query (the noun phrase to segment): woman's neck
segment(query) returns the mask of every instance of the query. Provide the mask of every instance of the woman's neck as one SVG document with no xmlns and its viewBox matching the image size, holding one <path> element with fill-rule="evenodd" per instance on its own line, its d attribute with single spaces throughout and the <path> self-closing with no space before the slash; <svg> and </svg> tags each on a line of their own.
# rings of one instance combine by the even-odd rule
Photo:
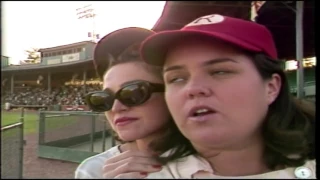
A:
<svg viewBox="0 0 320 180">
<path fill-rule="evenodd" d="M 194 145 L 195 149 L 199 152 L 199 154 L 207 160 L 210 164 L 214 172 L 214 174 L 224 176 L 245 176 L 265 173 L 271 171 L 267 167 L 264 161 L 263 156 L 264 148 L 263 144 L 261 140 L 255 139 L 252 143 L 244 145 L 245 143 L 243 145 L 227 149 L 214 149 L 209 147 L 201 146 Z"/>
<path fill-rule="evenodd" d="M 153 150 L 150 150 L 149 145 L 152 140 L 145 138 L 143 139 L 136 140 L 136 142 L 137 148 L 141 151 L 145 151 L 150 152 Z"/>
<path fill-rule="evenodd" d="M 122 152 L 129 150 L 136 150 L 148 152 L 154 154 L 154 152 L 150 149 L 149 144 L 155 139 L 159 137 L 159 135 L 154 134 L 147 137 L 139 139 L 133 142 L 127 143 L 121 145 L 120 148 Z"/>
<path fill-rule="evenodd" d="M 150 148 L 150 146 L 151 142 L 155 140 L 155 139 L 159 139 L 159 137 L 163 136 L 163 132 L 159 132 L 161 133 L 155 133 L 144 138 L 136 140 L 136 142 L 137 146 L 140 151 L 145 151 L 155 155 L 159 154 L 155 152 Z"/>
<path fill-rule="evenodd" d="M 128 142 L 120 145 L 119 150 L 120 148 L 121 153 L 126 151 L 133 150 L 139 150 L 135 141 L 133 142 Z"/>
</svg>

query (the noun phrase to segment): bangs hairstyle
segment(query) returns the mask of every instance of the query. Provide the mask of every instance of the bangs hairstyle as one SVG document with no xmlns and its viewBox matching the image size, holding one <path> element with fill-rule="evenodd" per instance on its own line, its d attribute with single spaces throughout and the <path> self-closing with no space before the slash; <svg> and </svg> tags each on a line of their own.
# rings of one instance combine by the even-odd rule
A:
<svg viewBox="0 0 320 180">
<path fill-rule="evenodd" d="M 274 102 L 270 105 L 262 126 L 262 135 L 265 146 L 264 149 L 264 160 L 266 164 L 270 169 L 275 170 L 277 166 L 294 167 L 302 166 L 306 161 L 315 159 L 315 108 L 313 104 L 308 102 L 305 100 L 299 100 L 290 93 L 289 84 L 283 68 L 283 61 L 271 59 L 263 54 L 255 54 L 247 52 L 247 54 L 251 59 L 260 76 L 263 80 L 267 80 L 271 78 L 273 74 L 278 74 L 281 78 L 281 88 L 278 96 Z M 188 140 L 175 128 L 175 134 L 166 134 L 157 140 L 157 143 L 154 143 L 152 147 L 154 151 L 158 151 L 162 152 L 172 149 L 174 150 L 167 157 L 158 157 L 158 160 L 164 164 L 171 161 L 190 155 L 197 155 L 196 151 Z"/>
<path fill-rule="evenodd" d="M 102 75 L 102 80 L 105 75 L 108 71 L 110 69 L 114 66 L 119 65 L 117 64 L 131 63 L 135 63 L 136 65 L 140 65 L 141 67 L 142 68 L 146 70 L 155 77 L 161 80 L 163 79 L 162 76 L 162 68 L 157 66 L 153 66 L 145 63 L 141 58 L 139 49 L 140 47 L 140 42 L 134 44 L 130 46 L 126 49 L 116 58 L 109 53 L 107 55 L 108 62 L 107 60 L 107 65 L 104 70 L 103 77 Z M 122 143 L 126 143 L 126 142 L 120 139 L 116 132 L 111 129 L 111 133 L 114 139 L 119 142 Z"/>
<path fill-rule="evenodd" d="M 107 54 L 108 58 L 108 64 L 103 74 L 103 76 L 107 73 L 109 69 L 116 65 L 126 63 L 135 63 L 142 66 L 142 68 L 146 69 L 148 72 L 152 74 L 157 78 L 162 80 L 162 68 L 157 66 L 150 65 L 144 62 L 141 58 L 139 48 L 140 50 L 140 44 L 142 43 L 138 42 L 140 43 L 136 43 L 130 46 L 126 49 L 116 58 L 110 54 L 109 53 Z"/>
</svg>

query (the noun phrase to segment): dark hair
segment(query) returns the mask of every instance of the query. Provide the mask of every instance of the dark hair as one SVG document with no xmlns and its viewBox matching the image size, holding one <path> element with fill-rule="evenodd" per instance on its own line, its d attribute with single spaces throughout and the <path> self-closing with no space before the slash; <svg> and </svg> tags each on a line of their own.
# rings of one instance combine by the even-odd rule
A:
<svg viewBox="0 0 320 180">
<path fill-rule="evenodd" d="M 110 54 L 108 54 L 108 64 L 103 74 L 107 73 L 109 69 L 119 64 L 130 63 L 137 63 L 137 65 L 140 65 L 145 69 L 152 74 L 157 78 L 162 79 L 162 68 L 157 66 L 153 66 L 146 63 L 141 59 L 139 51 L 140 45 L 140 43 L 136 43 L 130 46 L 126 49 L 116 58 L 115 58 Z M 119 142 L 120 143 L 126 143 L 125 141 L 121 140 L 115 131 L 111 130 L 111 134 L 115 140 Z"/>
<path fill-rule="evenodd" d="M 278 96 L 274 102 L 269 107 L 268 112 L 262 127 L 262 135 L 265 143 L 264 156 L 266 165 L 271 169 L 275 169 L 279 165 L 283 165 L 287 167 L 295 167 L 303 165 L 307 159 L 315 159 L 315 109 L 312 104 L 295 98 L 290 93 L 287 78 L 283 69 L 283 62 L 279 60 L 273 60 L 262 54 L 255 54 L 250 56 L 254 64 L 263 80 L 271 78 L 273 74 L 277 74 L 281 77 L 282 85 Z M 177 127 L 172 127 L 175 128 L 174 133 L 168 133 L 162 138 L 152 144 L 152 148 L 156 151 L 166 151 L 172 149 L 171 154 L 165 157 L 159 157 L 159 160 L 164 163 L 193 154 L 198 154 L 189 141 L 180 132 Z M 295 157 L 290 156 L 295 154 Z"/>
<path fill-rule="evenodd" d="M 115 58 L 110 54 L 108 54 L 109 58 L 109 63 L 104 73 L 104 74 L 108 72 L 108 70 L 114 66 L 119 64 L 130 63 L 136 63 L 143 66 L 145 69 L 156 77 L 162 79 L 162 68 L 157 66 L 150 65 L 144 62 L 141 58 L 139 50 L 140 46 L 140 43 L 136 43 L 130 46 L 126 49 L 116 58 Z"/>
</svg>

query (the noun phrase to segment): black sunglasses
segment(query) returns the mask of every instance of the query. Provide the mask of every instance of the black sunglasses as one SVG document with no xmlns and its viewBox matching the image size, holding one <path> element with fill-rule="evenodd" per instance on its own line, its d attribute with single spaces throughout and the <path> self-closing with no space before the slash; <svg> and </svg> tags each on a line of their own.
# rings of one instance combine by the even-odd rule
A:
<svg viewBox="0 0 320 180">
<path fill-rule="evenodd" d="M 85 100 L 88 106 L 95 112 L 102 112 L 109 111 L 112 107 L 116 99 L 118 100 L 124 105 L 128 107 L 131 107 L 140 105 L 147 101 L 151 96 L 152 93 L 157 92 L 164 92 L 165 89 L 163 84 L 162 84 L 153 83 L 145 81 L 139 80 L 128 84 L 123 87 L 115 93 L 112 92 L 107 90 L 101 91 L 97 91 L 88 93 L 85 97 Z"/>
</svg>

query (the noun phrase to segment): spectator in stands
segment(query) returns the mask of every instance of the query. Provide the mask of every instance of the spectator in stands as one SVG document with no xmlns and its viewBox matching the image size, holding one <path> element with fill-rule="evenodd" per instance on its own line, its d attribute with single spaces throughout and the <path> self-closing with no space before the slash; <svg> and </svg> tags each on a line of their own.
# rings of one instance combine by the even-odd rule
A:
<svg viewBox="0 0 320 180">
<path fill-rule="evenodd" d="M 160 66 L 164 65 L 164 75 L 166 86 L 166 100 L 180 130 L 190 141 L 174 140 L 178 133 L 160 142 L 151 148 L 154 152 L 172 142 L 173 152 L 160 157 L 165 166 L 160 172 L 151 173 L 147 168 L 139 169 L 139 160 L 146 159 L 134 156 L 133 152 L 120 154 L 106 162 L 105 168 L 112 172 L 114 176 L 135 178 L 136 172 L 149 173 L 148 178 L 306 178 L 315 178 L 314 135 L 314 109 L 295 102 L 289 92 L 286 77 L 276 56 L 274 44 L 270 33 L 265 27 L 238 19 L 216 15 L 209 15 L 198 19 L 186 26 L 192 30 L 185 33 L 178 31 L 176 35 L 161 37 L 160 33 L 146 40 L 142 49 L 142 54 L 148 63 Z M 127 160 L 119 157 L 123 156 L 129 157 Z M 203 62 L 210 60 L 204 67 Z M 124 166 L 123 162 L 130 166 Z"/>
<path fill-rule="evenodd" d="M 309 103 L 303 103 L 294 99 L 290 93 L 287 78 L 282 68 L 271 34 L 266 27 L 249 21 L 218 15 L 208 15 L 197 19 L 190 23 L 180 30 L 162 32 L 152 36 L 143 42 L 141 51 L 143 59 L 151 65 L 163 67 L 163 75 L 166 88 L 165 96 L 168 107 L 178 127 L 183 135 L 190 140 L 190 146 L 184 146 L 174 145 L 178 152 L 163 158 L 164 162 L 169 162 L 167 169 L 154 173 L 154 178 L 161 173 L 163 178 L 220 178 L 268 179 L 273 178 L 279 179 L 310 178 L 316 178 L 315 157 L 315 108 Z M 165 146 L 166 142 L 173 140 L 169 138 L 158 146 Z M 178 158 L 182 158 L 177 164 L 170 163 Z M 185 154 L 193 154 L 186 157 Z"/>
<path fill-rule="evenodd" d="M 145 38 L 153 33 L 152 31 L 140 28 L 126 28 L 114 32 L 101 39 L 96 47 L 94 58 L 99 63 L 100 75 L 104 74 L 103 79 L 103 87 L 104 91 L 90 93 L 87 97 L 88 103 L 92 110 L 100 112 L 105 112 L 106 117 L 112 128 L 116 133 L 116 138 L 123 143 L 102 153 L 87 159 L 80 164 L 75 173 L 75 178 L 85 179 L 90 178 L 143 178 L 147 176 L 147 173 L 141 172 L 131 172 L 125 175 L 127 168 L 119 169 L 113 168 L 113 165 L 126 164 L 130 150 L 136 150 L 137 154 L 131 154 L 133 156 L 141 154 L 138 150 L 148 152 L 142 157 L 151 157 L 154 152 L 149 149 L 155 141 L 164 135 L 173 133 L 171 130 L 174 125 L 165 103 L 163 94 L 164 90 L 163 82 L 161 76 L 161 68 L 156 68 L 148 65 L 141 60 L 139 53 L 140 42 Z M 136 161 L 134 168 L 151 172 L 159 171 L 161 167 L 157 161 L 151 158 L 145 158 L 145 161 Z M 109 60 L 111 64 L 107 67 L 101 68 Z M 124 51 L 119 56 L 113 51 Z M 111 157 L 118 159 L 116 164 L 111 164 L 116 160 Z M 116 61 L 110 55 L 118 57 Z M 161 154 L 165 149 L 158 151 Z M 104 165 L 107 160 L 107 166 Z M 119 159 L 123 159 L 120 163 Z"/>
<path fill-rule="evenodd" d="M 8 111 L 10 110 L 10 104 L 11 103 L 7 102 L 5 104 L 5 110 Z"/>
<path fill-rule="evenodd" d="M 53 105 L 85 105 L 83 97 L 86 94 L 83 90 L 84 86 L 73 87 L 75 86 L 63 86 L 60 88 L 53 88 L 50 95 L 45 88 L 36 87 L 18 88 L 15 89 L 13 95 L 9 90 L 2 92 L 1 101 L 2 105 L 6 102 L 16 105 L 42 105 L 46 106 Z M 94 85 L 92 84 L 88 86 L 87 92 L 88 90 L 92 91 L 100 89 L 99 83 Z"/>
<path fill-rule="evenodd" d="M 190 141 L 189 146 L 180 146 L 171 138 L 158 144 L 163 146 L 172 140 L 178 152 L 161 159 L 169 164 L 158 173 L 154 173 L 147 177 L 179 178 L 315 178 L 315 113 L 314 108 L 305 102 L 296 100 L 290 95 L 287 79 L 281 67 L 281 63 L 277 58 L 275 46 L 270 33 L 265 27 L 238 19 L 216 15 L 202 17 L 187 25 L 186 29 L 171 33 L 166 32 L 155 35 L 143 43 L 142 52 L 148 64 L 164 66 L 164 76 L 166 87 L 166 100 L 176 123 L 181 131 Z M 126 175 L 131 175 L 129 169 L 133 172 L 138 171 L 133 161 L 125 161 L 131 166 L 118 166 L 114 163 L 112 167 L 119 170 L 126 167 Z M 114 162 L 121 164 L 119 160 L 114 157 Z M 176 162 L 172 162 L 179 158 L 183 158 Z M 148 171 L 146 167 L 142 172 Z M 133 160 L 138 161 L 136 156 Z M 113 163 L 109 161 L 108 166 Z"/>
</svg>

